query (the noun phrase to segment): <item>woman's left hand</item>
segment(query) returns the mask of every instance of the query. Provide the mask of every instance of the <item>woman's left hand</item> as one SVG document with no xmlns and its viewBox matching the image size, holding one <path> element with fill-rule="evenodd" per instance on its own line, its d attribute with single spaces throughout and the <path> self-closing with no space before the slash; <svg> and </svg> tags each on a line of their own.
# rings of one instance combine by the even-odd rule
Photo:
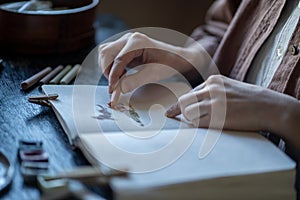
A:
<svg viewBox="0 0 300 200">
<path fill-rule="evenodd" d="M 209 77 L 206 81 L 188 93 L 180 97 L 177 103 L 166 112 L 166 116 L 170 117 L 174 117 L 182 113 L 186 119 L 192 122 L 196 127 L 215 128 L 220 128 L 243 131 L 259 131 L 263 130 L 273 132 L 285 137 L 292 139 L 297 139 L 300 145 L 299 134 L 293 136 L 296 132 L 300 116 L 299 112 L 300 104 L 298 100 L 287 95 L 279 93 L 269 89 L 234 80 L 221 75 L 214 75 Z"/>
</svg>

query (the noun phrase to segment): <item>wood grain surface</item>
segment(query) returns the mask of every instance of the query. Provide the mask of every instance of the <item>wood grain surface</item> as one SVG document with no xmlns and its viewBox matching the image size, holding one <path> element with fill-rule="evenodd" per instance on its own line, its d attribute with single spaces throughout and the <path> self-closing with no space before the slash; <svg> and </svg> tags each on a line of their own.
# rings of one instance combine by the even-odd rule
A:
<svg viewBox="0 0 300 200">
<path fill-rule="evenodd" d="M 48 66 L 56 67 L 60 64 L 72 64 L 81 63 L 89 49 L 76 54 L 68 55 L 36 56 L 26 57 L 2 56 L 4 66 L 0 66 L 0 150 L 9 157 L 9 159 L 15 163 L 16 172 L 13 182 L 9 191 L 0 197 L 0 199 L 39 199 L 41 194 L 36 186 L 25 185 L 20 170 L 20 166 L 17 157 L 18 142 L 20 139 L 31 140 L 42 140 L 44 144 L 44 149 L 49 153 L 50 159 L 50 172 L 57 172 L 74 168 L 77 166 L 90 165 L 79 150 L 74 150 L 68 142 L 67 138 L 60 124 L 51 108 L 41 106 L 27 102 L 29 96 L 41 94 L 41 89 L 37 86 L 27 91 L 21 90 L 20 83 L 24 80 Z M 108 197 L 107 188 L 101 188 L 93 187 L 94 191 Z"/>
<path fill-rule="evenodd" d="M 17 157 L 18 142 L 20 139 L 33 140 L 42 140 L 44 144 L 44 148 L 49 154 L 50 172 L 58 172 L 89 164 L 80 151 L 75 149 L 70 145 L 66 136 L 60 124 L 51 108 L 44 107 L 34 104 L 29 103 L 27 100 L 29 96 L 41 94 L 41 89 L 37 86 L 27 91 L 21 90 L 20 83 L 24 80 L 48 66 L 55 67 L 59 65 L 76 64 L 81 64 L 86 56 L 95 46 L 95 45 L 73 53 L 56 55 L 28 55 L 24 56 L 20 55 L 3 53 L 0 55 L 0 59 L 4 59 L 3 66 L 0 65 L 0 150 L 8 156 L 10 160 L 15 163 L 15 174 L 14 179 L 10 188 L 7 192 L 0 196 L 0 199 L 15 200 L 25 200 L 40 199 L 41 193 L 37 187 L 24 184 L 22 176 L 20 172 L 20 166 Z M 98 15 L 95 20 L 96 28 L 95 43 L 98 44 L 107 38 L 128 28 L 123 21 L 111 15 Z M 91 190 L 104 197 L 112 199 L 110 187 L 96 187 L 88 186 Z M 108 84 L 104 78 L 99 84 Z"/>
</svg>

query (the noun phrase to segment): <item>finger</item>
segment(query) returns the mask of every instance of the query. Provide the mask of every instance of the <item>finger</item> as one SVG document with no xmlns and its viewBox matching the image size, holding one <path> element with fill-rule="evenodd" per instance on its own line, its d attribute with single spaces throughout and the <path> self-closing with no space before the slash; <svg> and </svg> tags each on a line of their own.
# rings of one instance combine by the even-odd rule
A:
<svg viewBox="0 0 300 200">
<path fill-rule="evenodd" d="M 181 111 L 179 103 L 177 101 L 177 103 L 173 105 L 166 111 L 165 116 L 171 118 L 177 117 L 176 116 L 181 114 Z"/>
<path fill-rule="evenodd" d="M 139 33 L 134 33 L 129 36 L 129 37 L 125 45 L 122 49 L 118 54 L 115 59 L 110 72 L 108 82 L 109 80 L 109 89 L 111 92 L 116 85 L 120 78 L 122 72 L 126 67 L 129 64 L 134 60 L 142 55 L 144 51 L 144 47 L 147 46 L 148 41 L 144 35 Z"/>
<path fill-rule="evenodd" d="M 183 95 L 180 97 L 179 98 L 176 104 L 175 104 L 168 109 L 165 115 L 168 117 L 173 118 L 180 114 L 181 114 L 181 109 L 183 109 L 187 106 L 198 101 L 195 95 L 195 93 L 193 90 L 188 93 Z"/>
<path fill-rule="evenodd" d="M 181 109 L 185 109 L 188 106 L 192 104 L 196 103 L 201 99 L 198 99 L 197 94 L 199 92 L 195 91 L 192 90 L 192 91 L 179 97 L 178 101 L 180 105 Z"/>
<path fill-rule="evenodd" d="M 183 95 L 179 98 L 177 103 L 168 110 L 167 111 L 165 115 L 168 117 L 174 117 L 182 113 L 183 110 L 190 105 L 195 104 L 206 99 L 209 99 L 209 94 L 206 89 L 204 89 L 200 91 L 196 91 L 192 90 L 188 93 Z"/>
<path fill-rule="evenodd" d="M 139 66 L 144 63 L 142 56 L 141 56 L 139 57 L 138 57 L 131 61 L 127 66 L 127 67 L 132 69 Z"/>
<path fill-rule="evenodd" d="M 114 41 L 110 42 L 108 42 L 99 46 L 98 51 L 98 63 L 100 68 L 105 76 L 108 78 L 114 60 L 118 54 L 122 49 L 125 45 L 128 39 L 132 33 L 127 33 L 120 38 Z"/>
<path fill-rule="evenodd" d="M 111 100 L 109 104 L 111 108 L 115 108 L 115 107 L 117 104 L 118 103 L 121 91 L 120 87 L 119 86 L 112 92 L 111 99 Z"/>
<path fill-rule="evenodd" d="M 209 114 L 204 114 L 206 115 L 201 116 L 201 118 L 199 118 L 192 120 L 192 122 L 193 126 L 201 128 L 208 128 L 210 125 L 211 118 Z M 211 128 L 213 128 L 212 126 Z"/>
<path fill-rule="evenodd" d="M 204 89 L 206 86 L 206 82 L 204 82 L 202 83 L 193 89 L 192 91 L 195 91 Z"/>
<path fill-rule="evenodd" d="M 189 104 L 197 102 L 197 99 L 193 96 L 194 92 L 192 91 L 179 97 L 178 101 L 166 111 L 165 115 L 168 117 L 172 118 L 176 117 L 176 116 L 181 114 L 181 109 L 186 107 L 184 105 L 186 104 L 189 105 Z M 192 94 L 192 98 L 190 98 L 191 96 Z"/>
<path fill-rule="evenodd" d="M 194 104 L 192 104 L 183 109 L 182 113 L 187 120 L 192 121 L 196 119 L 201 118 L 203 116 L 208 114 L 209 110 L 209 102 L 207 101 L 202 101 Z"/>
<path fill-rule="evenodd" d="M 114 52 L 110 50 L 111 48 L 110 49 L 111 42 L 107 43 L 106 43 L 99 46 L 98 51 L 98 64 L 102 72 L 105 76 L 107 78 L 108 78 L 108 74 L 112 65 L 113 59 L 114 61 L 114 57 L 116 53 L 112 53 Z"/>
<path fill-rule="evenodd" d="M 111 93 L 122 75 L 123 72 L 128 64 L 137 57 L 141 56 L 143 52 L 143 49 L 131 50 L 133 48 L 130 43 L 127 43 L 120 53 L 117 56 L 111 68 L 109 75 L 109 90 Z"/>
</svg>

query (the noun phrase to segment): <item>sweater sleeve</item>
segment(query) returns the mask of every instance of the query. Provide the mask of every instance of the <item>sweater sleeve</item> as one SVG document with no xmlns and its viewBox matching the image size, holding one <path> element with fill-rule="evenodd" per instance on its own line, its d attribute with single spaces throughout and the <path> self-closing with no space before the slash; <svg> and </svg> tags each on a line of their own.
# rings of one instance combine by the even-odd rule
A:
<svg viewBox="0 0 300 200">
<path fill-rule="evenodd" d="M 206 16 L 205 24 L 200 26 L 194 30 L 191 36 L 194 40 L 198 41 L 206 50 L 211 56 L 213 56 L 227 30 L 232 19 L 242 0 L 217 0 L 210 8 L 207 13 Z"/>
</svg>

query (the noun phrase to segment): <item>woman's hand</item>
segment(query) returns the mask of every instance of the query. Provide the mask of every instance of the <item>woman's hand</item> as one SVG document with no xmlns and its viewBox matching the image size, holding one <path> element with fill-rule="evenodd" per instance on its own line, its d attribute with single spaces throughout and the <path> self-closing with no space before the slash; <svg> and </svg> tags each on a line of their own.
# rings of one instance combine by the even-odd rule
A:
<svg viewBox="0 0 300 200">
<path fill-rule="evenodd" d="M 168 110 L 166 114 L 169 117 L 174 117 L 182 113 L 186 119 L 192 122 L 195 126 L 207 128 L 211 125 L 221 126 L 209 128 L 221 128 L 233 130 L 248 131 L 269 131 L 275 133 L 284 138 L 292 142 L 300 148 L 300 135 L 299 131 L 300 111 L 300 105 L 299 101 L 292 97 L 265 88 L 241 82 L 219 75 L 215 75 L 209 77 L 205 82 L 194 89 L 190 92 L 180 97 L 177 103 Z M 217 112 L 224 110 L 226 118 L 222 118 L 222 113 L 218 113 L 212 117 L 212 107 Z M 211 120 L 217 122 L 210 124 Z M 220 120 L 225 120 L 223 124 Z"/>
<path fill-rule="evenodd" d="M 176 71 L 182 73 L 192 68 L 192 63 L 200 58 L 201 58 L 201 51 L 194 47 L 189 49 L 168 44 L 151 38 L 141 33 L 129 33 L 115 41 L 103 44 L 104 45 L 99 46 L 99 58 L 98 62 L 104 74 L 108 78 L 109 86 L 109 93 L 112 93 L 111 102 L 111 106 L 114 107 L 118 101 L 120 93 L 127 93 L 145 84 L 158 81 L 172 76 Z M 137 73 L 126 76 L 126 67 L 135 67 L 139 66 Z"/>
</svg>

